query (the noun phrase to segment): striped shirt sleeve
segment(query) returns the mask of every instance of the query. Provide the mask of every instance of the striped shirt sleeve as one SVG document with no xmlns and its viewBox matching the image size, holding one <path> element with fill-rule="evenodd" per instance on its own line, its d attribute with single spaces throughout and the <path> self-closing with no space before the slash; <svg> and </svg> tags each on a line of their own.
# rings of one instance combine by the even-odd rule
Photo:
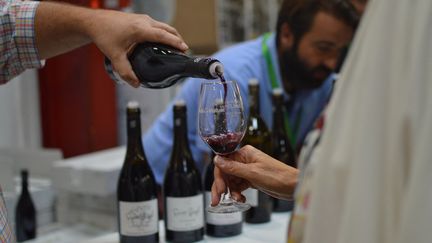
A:
<svg viewBox="0 0 432 243">
<path fill-rule="evenodd" d="M 34 24 L 36 9 L 38 5 L 38 2 L 9 0 L 0 0 L 0 80 L 0 84 L 5 83 L 25 70 L 29 68 L 38 68 L 42 67 L 42 63 L 39 57 L 35 42 L 35 31 Z"/>
<path fill-rule="evenodd" d="M 14 235 L 9 223 L 8 224 L 7 215 L 7 211 L 3 196 L 2 190 L 0 186 L 0 242 L 3 243 L 10 243 L 15 242 Z"/>
</svg>

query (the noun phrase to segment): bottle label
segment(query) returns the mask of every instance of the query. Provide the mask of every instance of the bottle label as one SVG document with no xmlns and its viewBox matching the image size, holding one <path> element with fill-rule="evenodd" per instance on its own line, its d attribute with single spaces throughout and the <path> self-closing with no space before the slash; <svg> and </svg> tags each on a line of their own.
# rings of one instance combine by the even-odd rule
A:
<svg viewBox="0 0 432 243">
<path fill-rule="evenodd" d="M 204 211 L 203 203 L 203 194 L 197 194 L 199 195 L 188 197 L 166 197 L 167 209 L 167 229 L 174 231 L 190 231 L 199 229 L 204 227 L 204 216 L 203 209 Z"/>
<path fill-rule="evenodd" d="M 217 213 L 210 213 L 206 211 L 206 221 L 208 224 L 217 225 L 227 225 L 236 224 L 242 222 L 242 212 L 228 213 L 221 214 Z M 207 191 L 206 190 L 205 196 L 206 202 L 206 206 L 209 206 L 211 202 L 211 192 Z"/>
<path fill-rule="evenodd" d="M 157 199 L 151 199 L 153 200 L 138 202 L 126 202 L 120 201 L 119 204 L 120 226 L 120 234 L 127 236 L 143 236 L 150 235 L 154 234 L 158 232 L 158 206 Z"/>
<path fill-rule="evenodd" d="M 243 191 L 243 194 L 246 198 L 246 203 L 250 204 L 253 207 L 257 207 L 258 205 L 258 197 L 259 193 L 258 190 L 251 188 L 246 189 L 248 190 Z"/>
</svg>

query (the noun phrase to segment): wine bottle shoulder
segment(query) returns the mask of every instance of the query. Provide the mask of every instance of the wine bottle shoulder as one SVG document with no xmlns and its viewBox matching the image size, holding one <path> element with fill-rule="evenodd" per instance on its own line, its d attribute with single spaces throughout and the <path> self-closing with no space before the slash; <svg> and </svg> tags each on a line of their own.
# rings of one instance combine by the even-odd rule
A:
<svg viewBox="0 0 432 243">
<path fill-rule="evenodd" d="M 244 140 L 253 139 L 261 139 L 270 140 L 270 132 L 267 126 L 263 120 L 259 118 L 251 120 L 250 121 L 249 119 Z"/>
<path fill-rule="evenodd" d="M 178 149 L 172 153 L 169 164 L 167 169 L 174 171 L 188 173 L 191 171 L 197 171 L 196 164 L 195 166 L 195 161 L 192 156 L 190 150 L 189 146 L 184 146 L 183 149 Z"/>
<path fill-rule="evenodd" d="M 151 170 L 147 164 L 141 163 L 125 163 L 120 173 L 118 181 L 117 195 L 119 200 L 128 201 L 142 201 L 151 199 L 156 198 L 157 192 L 157 185 L 153 174 Z"/>
<path fill-rule="evenodd" d="M 165 176 L 164 185 L 164 196 L 174 196 L 179 197 L 196 195 L 197 194 L 202 193 L 202 184 L 200 174 L 196 171 L 191 171 L 186 173 L 182 173 L 177 171 L 172 171 L 168 170 Z"/>
<path fill-rule="evenodd" d="M 267 126 L 261 117 L 257 116 L 257 117 L 250 118 L 248 121 L 248 126 L 246 130 L 246 134 L 245 135 L 242 142 L 243 145 L 250 145 L 268 154 L 272 152 L 271 138 L 271 134 Z"/>
</svg>

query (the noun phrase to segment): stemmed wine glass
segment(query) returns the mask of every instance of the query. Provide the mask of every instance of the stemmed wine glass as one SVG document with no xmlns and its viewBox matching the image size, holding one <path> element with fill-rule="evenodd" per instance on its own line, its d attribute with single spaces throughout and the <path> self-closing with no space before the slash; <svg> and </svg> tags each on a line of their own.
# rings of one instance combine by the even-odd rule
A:
<svg viewBox="0 0 432 243">
<path fill-rule="evenodd" d="M 228 81 L 224 82 L 216 81 L 210 81 L 201 83 L 199 102 L 199 112 L 198 121 L 199 133 L 204 142 L 218 155 L 224 156 L 236 151 L 244 135 L 247 127 L 243 104 L 238 85 L 235 81 Z M 217 206 L 207 208 L 210 213 L 229 213 L 245 211 L 251 208 L 249 204 L 238 202 L 231 198 L 230 191 L 227 187 L 227 192 L 223 194 L 220 202 Z"/>
</svg>

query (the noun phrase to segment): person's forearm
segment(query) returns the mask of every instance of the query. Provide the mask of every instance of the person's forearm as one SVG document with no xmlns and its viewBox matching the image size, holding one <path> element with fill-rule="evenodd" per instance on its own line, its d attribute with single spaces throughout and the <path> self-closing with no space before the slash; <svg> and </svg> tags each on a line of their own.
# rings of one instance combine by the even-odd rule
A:
<svg viewBox="0 0 432 243">
<path fill-rule="evenodd" d="M 270 178 L 262 182 L 269 183 L 263 187 L 266 191 L 274 197 L 287 200 L 293 198 L 294 191 L 296 187 L 298 180 L 299 170 L 289 166 L 281 166 L 276 174 L 275 172 L 273 177 L 274 181 Z"/>
<path fill-rule="evenodd" d="M 44 59 L 49 58 L 66 52 L 89 43 L 91 40 L 88 32 L 89 22 L 94 16 L 95 10 L 63 3 L 45 2 L 41 2 L 36 10 L 35 23 L 36 46 L 38 50 L 40 59 Z"/>
<path fill-rule="evenodd" d="M 13 54 L 2 55 L 2 75 L 0 75 L 0 83 L 4 83 L 27 68 L 40 68 L 42 65 L 40 61 L 72 50 L 83 45 L 93 42 L 102 53 L 110 60 L 115 71 L 133 87 L 140 87 L 140 82 L 133 71 L 127 55 L 138 43 L 147 42 L 155 42 L 171 46 L 181 51 L 186 51 L 188 47 L 175 28 L 153 19 L 149 16 L 144 14 L 134 14 L 118 11 L 86 8 L 65 3 L 59 3 L 48 1 L 41 2 L 25 1 L 1 1 L 1 13 L 10 17 L 3 18 L 3 24 L 13 28 L 5 28 L 2 37 L 2 43 L 9 43 L 7 48 L 2 51 L 8 51 Z"/>
</svg>

